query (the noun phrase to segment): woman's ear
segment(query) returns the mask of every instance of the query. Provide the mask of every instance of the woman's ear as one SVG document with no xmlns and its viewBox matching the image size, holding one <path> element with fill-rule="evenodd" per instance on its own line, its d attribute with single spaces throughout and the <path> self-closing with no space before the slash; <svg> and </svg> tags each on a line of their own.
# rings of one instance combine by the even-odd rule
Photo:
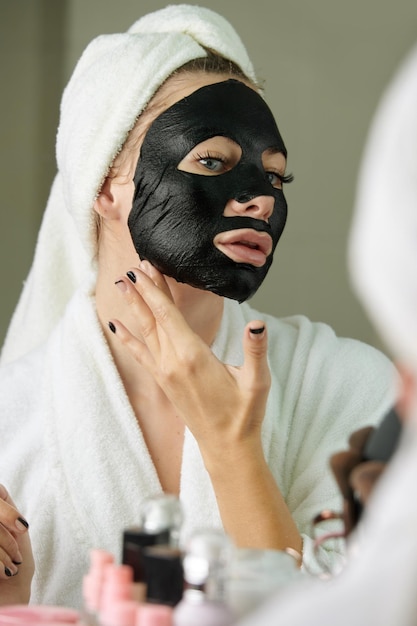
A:
<svg viewBox="0 0 417 626">
<path fill-rule="evenodd" d="M 94 210 L 103 218 L 110 218 L 112 213 L 114 210 L 113 206 L 114 204 L 114 196 L 112 192 L 112 183 L 111 178 L 107 177 L 104 182 L 99 193 L 96 198 L 94 204 Z"/>
<path fill-rule="evenodd" d="M 94 209 L 103 219 L 112 220 L 118 220 L 121 218 L 126 218 L 131 209 L 133 199 L 134 185 L 132 180 L 130 183 L 117 181 L 113 178 L 107 177 L 104 182 L 100 191 L 94 203 Z"/>
</svg>

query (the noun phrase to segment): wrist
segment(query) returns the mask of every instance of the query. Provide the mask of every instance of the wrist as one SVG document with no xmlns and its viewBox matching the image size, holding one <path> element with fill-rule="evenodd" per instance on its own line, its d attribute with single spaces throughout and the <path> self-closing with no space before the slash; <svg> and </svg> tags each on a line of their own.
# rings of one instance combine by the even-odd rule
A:
<svg viewBox="0 0 417 626">
<path fill-rule="evenodd" d="M 226 442 L 219 443 L 215 448 L 211 447 L 204 448 L 204 445 L 200 445 L 200 449 L 206 469 L 213 481 L 217 478 L 224 480 L 226 476 L 231 480 L 235 474 L 240 482 L 243 478 L 243 474 L 249 475 L 253 473 L 257 473 L 263 468 L 268 469 L 264 455 L 260 438 L 253 437 L 237 441 L 225 443 Z"/>
</svg>

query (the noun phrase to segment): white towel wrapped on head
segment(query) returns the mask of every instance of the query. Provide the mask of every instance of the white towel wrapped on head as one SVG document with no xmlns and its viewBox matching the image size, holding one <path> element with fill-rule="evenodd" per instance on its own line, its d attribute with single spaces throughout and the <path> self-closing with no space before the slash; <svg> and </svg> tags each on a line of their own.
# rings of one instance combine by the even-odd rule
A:
<svg viewBox="0 0 417 626">
<path fill-rule="evenodd" d="M 95 271 L 97 243 L 93 206 L 95 198 L 115 157 L 123 145 L 136 120 L 160 86 L 175 70 L 193 59 L 207 56 L 206 48 L 213 50 L 237 64 L 249 78 L 255 79 L 253 67 L 239 36 L 224 18 L 207 8 L 179 3 L 149 14 L 134 23 L 126 33 L 102 35 L 93 40 L 84 51 L 63 94 L 56 149 L 58 170 L 50 195 L 39 235 L 32 266 L 6 337 L 1 356 L 2 363 L 12 361 L 39 344 L 47 337 L 62 313 L 71 295 L 82 282 L 90 280 Z"/>
</svg>

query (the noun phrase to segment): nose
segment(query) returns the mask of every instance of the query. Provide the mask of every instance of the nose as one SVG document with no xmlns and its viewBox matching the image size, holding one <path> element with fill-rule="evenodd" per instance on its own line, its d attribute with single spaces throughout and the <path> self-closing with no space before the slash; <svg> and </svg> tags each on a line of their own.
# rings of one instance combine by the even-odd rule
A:
<svg viewBox="0 0 417 626">
<path fill-rule="evenodd" d="M 268 221 L 273 212 L 274 206 L 274 199 L 272 196 L 262 195 L 263 196 L 258 196 L 242 201 L 238 199 L 230 199 L 226 204 L 223 214 L 224 217 L 243 216 L 251 217 L 265 221 Z"/>
</svg>

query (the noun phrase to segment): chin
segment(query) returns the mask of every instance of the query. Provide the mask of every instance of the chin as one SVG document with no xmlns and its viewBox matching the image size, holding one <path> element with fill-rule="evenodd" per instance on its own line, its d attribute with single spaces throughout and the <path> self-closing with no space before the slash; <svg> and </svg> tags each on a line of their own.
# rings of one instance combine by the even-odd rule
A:
<svg viewBox="0 0 417 626">
<path fill-rule="evenodd" d="M 230 280 L 223 280 L 209 283 L 203 288 L 219 296 L 225 297 L 242 303 L 254 296 L 265 278 L 266 272 L 263 268 L 253 268 L 253 265 L 246 268 L 240 267 L 239 272 L 234 273 Z"/>
</svg>

